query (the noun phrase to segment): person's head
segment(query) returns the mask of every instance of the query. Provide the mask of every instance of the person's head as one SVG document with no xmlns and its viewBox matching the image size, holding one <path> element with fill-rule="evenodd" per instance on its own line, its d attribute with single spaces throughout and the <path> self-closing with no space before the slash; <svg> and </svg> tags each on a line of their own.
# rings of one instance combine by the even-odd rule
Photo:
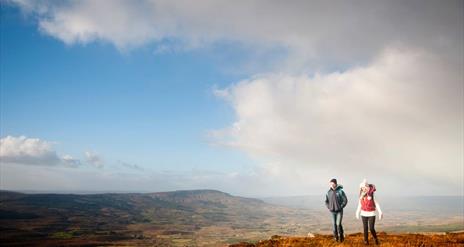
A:
<svg viewBox="0 0 464 247">
<path fill-rule="evenodd" d="M 373 184 L 369 184 L 367 181 L 367 179 L 364 179 L 360 184 L 360 190 L 359 194 L 364 196 L 365 195 L 372 195 L 376 190 L 375 186 Z"/>
<path fill-rule="evenodd" d="M 335 189 L 337 186 L 337 180 L 334 178 L 329 181 L 329 186 L 333 189 Z"/>
<path fill-rule="evenodd" d="M 359 191 L 360 195 L 363 194 L 367 194 L 369 190 L 370 189 L 366 186 L 364 186 L 360 188 L 360 193 Z"/>
</svg>

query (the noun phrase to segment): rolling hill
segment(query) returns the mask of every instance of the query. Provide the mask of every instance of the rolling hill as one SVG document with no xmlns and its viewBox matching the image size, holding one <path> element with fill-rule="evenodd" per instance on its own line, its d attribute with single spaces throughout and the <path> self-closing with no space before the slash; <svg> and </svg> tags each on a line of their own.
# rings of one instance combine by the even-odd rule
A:
<svg viewBox="0 0 464 247">
<path fill-rule="evenodd" d="M 30 194 L 7 191 L 0 191 L 0 246 L 54 246 L 59 245 L 74 246 L 102 246 L 106 245 L 119 246 L 224 246 L 239 243 L 255 244 L 274 235 L 297 236 L 306 236 L 309 231 L 322 234 L 330 231 L 330 224 L 324 208 L 303 209 L 268 203 L 258 199 L 240 197 L 213 190 L 192 190 L 184 191 L 149 193 L 63 194 Z M 427 222 L 435 222 L 433 217 L 419 212 L 415 214 L 408 211 L 398 214 L 395 224 L 379 225 L 381 230 L 403 227 L 402 231 L 416 231 L 423 228 L 432 231 L 443 231 L 464 230 L 462 216 L 456 215 L 447 218 L 437 213 L 440 220 L 436 225 L 426 225 Z M 347 233 L 359 232 L 359 222 L 347 220 Z M 316 235 L 320 237 L 311 240 L 324 239 L 323 235 Z M 423 224 L 417 222 L 422 217 Z"/>
<path fill-rule="evenodd" d="M 71 244 L 79 245 L 85 243 L 99 245 L 122 243 L 167 245 L 215 245 L 219 243 L 227 244 L 243 240 L 258 239 L 268 236 L 266 232 L 279 233 L 286 233 L 272 228 L 276 225 L 285 224 L 279 220 L 286 220 L 298 211 L 265 203 L 260 200 L 233 196 L 219 191 L 209 190 L 194 190 L 153 193 L 132 193 L 118 194 L 114 193 L 87 195 L 63 194 L 27 194 L 5 191 L 1 191 L 0 204 L 0 245 L 34 245 L 38 243 Z"/>
</svg>

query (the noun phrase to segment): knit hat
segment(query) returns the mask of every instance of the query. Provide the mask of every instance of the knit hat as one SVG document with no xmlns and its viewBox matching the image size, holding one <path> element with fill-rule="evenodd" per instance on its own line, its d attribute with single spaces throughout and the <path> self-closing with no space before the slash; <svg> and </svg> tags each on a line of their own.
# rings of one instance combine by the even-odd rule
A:
<svg viewBox="0 0 464 247">
<path fill-rule="evenodd" d="M 334 178 L 329 181 L 332 182 L 336 184 L 337 184 L 337 179 Z"/>
<path fill-rule="evenodd" d="M 367 179 L 364 179 L 360 184 L 360 188 L 367 187 L 368 189 L 367 193 L 366 193 L 367 195 L 372 196 L 375 191 L 376 191 L 376 188 L 374 184 L 369 184 L 367 181 Z"/>
<path fill-rule="evenodd" d="M 367 179 L 364 178 L 362 182 L 361 182 L 359 186 L 360 188 L 367 187 L 368 187 L 368 184 Z"/>
</svg>

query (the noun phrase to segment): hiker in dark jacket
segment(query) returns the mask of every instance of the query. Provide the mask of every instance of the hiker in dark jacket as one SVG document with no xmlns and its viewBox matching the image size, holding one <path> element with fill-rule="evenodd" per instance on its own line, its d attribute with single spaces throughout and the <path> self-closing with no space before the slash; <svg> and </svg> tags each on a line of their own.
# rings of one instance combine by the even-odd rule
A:
<svg viewBox="0 0 464 247">
<path fill-rule="evenodd" d="M 347 204 L 348 201 L 346 195 L 343 190 L 343 186 L 337 184 L 337 180 L 335 178 L 330 180 L 330 188 L 326 195 L 325 203 L 327 207 L 331 213 L 332 217 L 333 227 L 334 238 L 338 243 L 338 241 L 343 242 L 344 240 L 344 233 L 342 225 L 343 213 L 343 209 Z"/>
</svg>

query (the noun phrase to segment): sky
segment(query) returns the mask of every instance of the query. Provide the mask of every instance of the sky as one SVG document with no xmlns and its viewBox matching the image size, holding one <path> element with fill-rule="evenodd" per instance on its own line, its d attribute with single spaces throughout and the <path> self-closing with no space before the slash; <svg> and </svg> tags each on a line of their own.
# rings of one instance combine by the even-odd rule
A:
<svg viewBox="0 0 464 247">
<path fill-rule="evenodd" d="M 194 189 L 214 189 L 242 196 L 324 195 L 330 178 L 337 178 L 348 193 L 356 193 L 364 177 L 386 195 L 464 195 L 464 6 L 462 1 L 293 1 L 166 1 L 162 0 L 66 1 L 1 0 L 0 70 L 0 190 L 149 192 Z"/>
</svg>

